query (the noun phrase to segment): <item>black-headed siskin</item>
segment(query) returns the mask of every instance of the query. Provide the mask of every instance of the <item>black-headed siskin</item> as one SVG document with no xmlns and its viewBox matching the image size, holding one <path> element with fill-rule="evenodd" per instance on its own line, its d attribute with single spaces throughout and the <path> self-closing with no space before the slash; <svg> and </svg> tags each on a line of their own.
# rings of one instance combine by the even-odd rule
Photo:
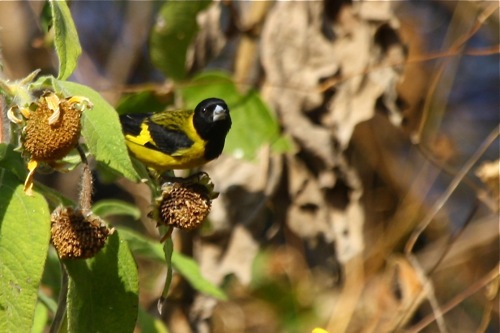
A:
<svg viewBox="0 0 500 333">
<path fill-rule="evenodd" d="M 194 110 L 186 110 L 164 111 L 152 114 L 132 114 L 122 115 L 120 119 L 128 148 L 137 159 L 147 166 L 161 173 L 167 170 L 178 169 L 185 169 L 198 167 L 218 157 L 223 151 L 226 136 L 232 124 L 227 104 L 223 100 L 216 98 L 208 98 L 199 103 Z"/>
</svg>

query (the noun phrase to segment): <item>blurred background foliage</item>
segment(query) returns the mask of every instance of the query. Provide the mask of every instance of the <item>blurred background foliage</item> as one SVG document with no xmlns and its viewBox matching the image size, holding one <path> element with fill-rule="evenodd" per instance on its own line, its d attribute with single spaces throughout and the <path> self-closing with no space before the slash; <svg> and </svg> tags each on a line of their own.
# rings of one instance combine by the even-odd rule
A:
<svg viewBox="0 0 500 333">
<path fill-rule="evenodd" d="M 205 167 L 221 194 L 206 224 L 199 231 L 173 233 L 176 252 L 195 258 L 204 277 L 223 288 L 228 298 L 220 301 L 196 291 L 181 276 L 175 274 L 166 312 L 159 316 L 156 306 L 167 273 L 164 260 L 140 254 L 140 243 L 132 247 L 139 270 L 140 312 L 136 331 L 205 332 L 309 332 L 315 327 L 323 327 L 331 332 L 499 332 L 498 298 L 499 244 L 498 204 L 499 150 L 499 4 L 487 1 L 427 1 L 371 2 L 339 0 L 307 2 L 212 1 L 74 1 L 69 3 L 83 51 L 71 80 L 95 88 L 119 113 L 159 111 L 167 107 L 193 107 L 201 99 L 213 95 L 227 100 L 235 123 L 227 139 L 225 155 Z M 42 2 L 0 1 L 0 42 L 3 79 L 18 80 L 39 67 L 43 74 L 56 74 L 57 64 Z M 107 205 L 115 210 L 104 218 L 112 225 L 125 227 L 153 242 L 160 238 L 155 226 L 147 216 L 151 200 L 147 186 L 118 178 L 98 166 L 95 171 L 94 209 Z M 50 323 L 59 291 L 58 257 L 50 250 L 40 293 L 33 332 L 43 332 Z M 79 173 L 37 175 L 39 181 L 76 200 Z M 163 323 L 144 320 L 149 316 L 160 318 Z"/>
</svg>

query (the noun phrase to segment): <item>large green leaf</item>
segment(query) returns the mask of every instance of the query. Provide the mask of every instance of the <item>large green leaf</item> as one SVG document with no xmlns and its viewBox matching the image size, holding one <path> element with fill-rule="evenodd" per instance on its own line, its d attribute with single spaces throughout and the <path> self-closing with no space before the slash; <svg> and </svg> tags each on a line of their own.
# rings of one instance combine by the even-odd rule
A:
<svg viewBox="0 0 500 333">
<path fill-rule="evenodd" d="M 50 0 L 53 22 L 53 26 L 55 34 L 54 39 L 55 45 L 59 60 L 59 69 L 58 78 L 64 80 L 68 78 L 74 70 L 76 68 L 78 59 L 82 51 L 79 40 L 76 28 L 73 21 L 70 11 L 65 1 L 61 0 Z"/>
<path fill-rule="evenodd" d="M 94 258 L 85 260 L 64 260 L 70 278 L 69 283 L 67 301 L 68 331 L 76 333 L 81 332 L 133 332 L 138 312 L 138 279 L 137 268 L 126 242 L 120 239 L 117 232 L 109 237 L 106 245 Z"/>
<path fill-rule="evenodd" d="M 49 312 L 47 308 L 42 302 L 38 302 L 36 306 L 33 320 L 33 324 L 31 329 L 31 333 L 41 333 L 45 332 L 49 316 Z"/>
<path fill-rule="evenodd" d="M 244 94 L 239 92 L 235 84 L 227 74 L 213 71 L 203 73 L 194 78 L 189 86 L 182 87 L 181 91 L 186 103 L 186 107 L 193 108 L 203 99 L 213 97 L 224 99 L 230 108 L 231 116 L 233 124 L 226 139 L 225 150 L 232 153 L 236 156 L 251 159 L 255 158 L 257 152 L 263 145 L 268 144 L 276 151 L 282 151 L 288 149 L 289 145 L 287 141 L 280 133 L 279 123 L 268 106 L 267 106 L 256 92 L 251 90 Z"/>
<path fill-rule="evenodd" d="M 61 287 L 61 263 L 58 256 L 57 252 L 54 247 L 50 247 L 48 253 L 47 260 L 46 260 L 41 282 L 44 286 L 44 289 L 40 290 L 38 294 L 39 300 L 44 303 L 49 310 L 54 314 L 57 310 L 57 302 L 59 295 Z"/>
<path fill-rule="evenodd" d="M 104 199 L 95 203 L 92 207 L 93 213 L 103 218 L 113 215 L 125 215 L 133 217 L 135 219 L 140 219 L 141 213 L 137 206 L 121 200 L 111 199 Z"/>
<path fill-rule="evenodd" d="M 22 157 L 20 152 L 14 150 L 14 146 L 2 143 L 0 145 L 0 168 L 3 168 L 15 174 L 20 181 L 24 181 L 27 175 L 27 169 L 24 161 Z"/>
<path fill-rule="evenodd" d="M 151 59 L 154 65 L 158 68 L 168 77 L 174 80 L 183 80 L 186 76 L 186 54 L 188 48 L 198 31 L 197 14 L 209 5 L 211 1 L 169 1 L 162 6 L 151 34 L 150 45 L 150 49 Z"/>
<path fill-rule="evenodd" d="M 166 261 L 167 267 L 167 274 L 165 280 L 164 287 L 162 293 L 161 302 L 166 299 L 168 295 L 173 276 L 172 258 L 173 254 L 173 242 L 171 237 L 168 237 L 164 243 L 163 246 L 164 256 Z M 160 308 L 160 312 L 161 314 L 161 310 Z"/>
<path fill-rule="evenodd" d="M 200 271 L 198 264 L 193 259 L 174 251 L 171 256 L 172 267 L 177 271 L 197 290 L 202 293 L 221 299 L 227 298 L 223 291 L 211 282 L 204 278 Z M 142 257 L 157 261 L 163 262 L 167 264 L 169 258 L 165 258 L 170 252 L 164 250 L 164 246 L 159 243 L 147 238 L 136 232 L 124 227 L 119 227 L 119 233 L 128 243 L 133 253 Z"/>
<path fill-rule="evenodd" d="M 222 300 L 226 300 L 228 298 L 223 291 L 212 283 L 202 276 L 200 269 L 199 264 L 191 258 L 180 254 L 175 251 L 172 257 L 172 264 L 175 269 L 184 277 L 188 280 L 192 287 L 202 293 L 209 295 Z"/>
<path fill-rule="evenodd" d="M 32 197 L 24 194 L 22 182 L 13 173 L 0 167 L 0 332 L 30 332 L 33 322 L 33 317 L 35 310 L 39 285 L 43 271 L 50 239 L 50 214 L 46 202 L 42 196 L 35 192 Z"/>
<path fill-rule="evenodd" d="M 94 107 L 83 112 L 83 123 L 82 134 L 87 144 L 89 151 L 95 156 L 96 160 L 106 165 L 120 174 L 134 181 L 140 180 L 140 178 L 133 166 L 125 144 L 125 141 L 117 113 L 111 105 L 104 100 L 98 92 L 84 85 L 66 81 L 57 81 L 57 85 L 64 89 L 68 95 L 75 95 L 84 96 L 90 99 Z"/>
<path fill-rule="evenodd" d="M 140 91 L 136 93 L 129 94 L 122 96 L 116 108 L 117 111 L 120 115 L 134 113 L 153 113 L 162 111 L 166 109 L 168 105 L 174 104 L 174 95 L 173 93 L 166 95 L 151 91 L 145 90 L 147 91 Z"/>
<path fill-rule="evenodd" d="M 168 333 L 169 331 L 165 325 L 162 320 L 152 315 L 141 308 L 139 310 L 138 322 L 137 325 L 139 329 L 139 332 L 143 332 Z"/>
<path fill-rule="evenodd" d="M 129 247 L 134 255 L 137 255 L 143 258 L 149 259 L 151 260 L 165 262 L 165 258 L 163 252 L 163 248 L 161 244 L 151 239 L 145 237 L 137 232 L 125 227 L 117 226 L 120 237 L 127 241 Z"/>
</svg>

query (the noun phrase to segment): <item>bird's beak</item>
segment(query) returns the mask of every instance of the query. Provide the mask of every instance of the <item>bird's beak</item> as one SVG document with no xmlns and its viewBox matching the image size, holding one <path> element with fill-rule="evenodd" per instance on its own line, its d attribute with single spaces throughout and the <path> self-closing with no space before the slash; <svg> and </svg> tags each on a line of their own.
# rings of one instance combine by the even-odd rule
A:
<svg viewBox="0 0 500 333">
<path fill-rule="evenodd" d="M 226 109 L 219 105 L 217 105 L 213 113 L 213 119 L 214 123 L 216 121 L 225 119 L 228 115 L 228 113 Z"/>
</svg>

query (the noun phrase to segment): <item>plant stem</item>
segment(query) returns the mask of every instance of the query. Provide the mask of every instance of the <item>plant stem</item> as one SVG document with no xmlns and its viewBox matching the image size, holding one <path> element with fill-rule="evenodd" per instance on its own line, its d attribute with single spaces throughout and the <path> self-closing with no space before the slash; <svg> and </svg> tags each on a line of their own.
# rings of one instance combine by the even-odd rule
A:
<svg viewBox="0 0 500 333">
<path fill-rule="evenodd" d="M 61 326 L 64 321 L 66 315 L 67 299 L 68 285 L 69 279 L 68 274 L 63 263 L 60 260 L 61 276 L 61 288 L 59 293 L 57 310 L 50 328 L 49 333 L 59 333 Z"/>
</svg>

